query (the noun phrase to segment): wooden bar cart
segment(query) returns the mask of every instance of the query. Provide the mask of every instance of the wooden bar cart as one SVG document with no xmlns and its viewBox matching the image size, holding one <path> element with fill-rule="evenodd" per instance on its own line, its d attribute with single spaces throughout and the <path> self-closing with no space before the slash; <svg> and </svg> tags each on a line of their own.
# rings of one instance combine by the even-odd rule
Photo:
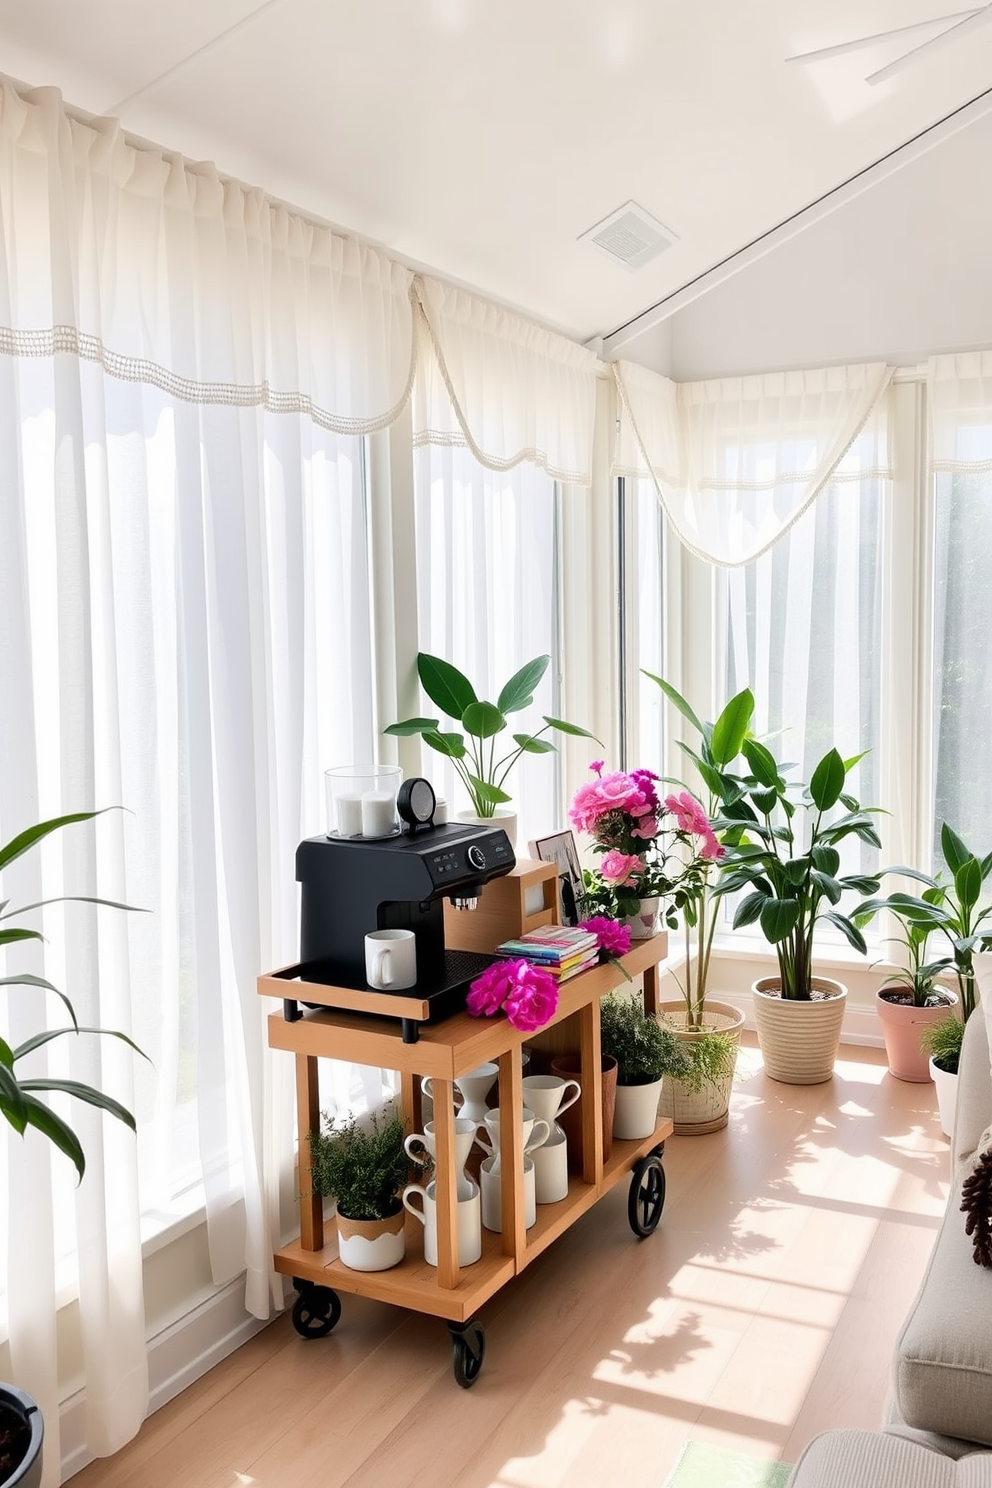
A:
<svg viewBox="0 0 992 1488">
<path fill-rule="evenodd" d="M 423 1260 L 423 1226 L 408 1220 L 406 1258 L 390 1270 L 364 1273 L 342 1265 L 333 1236 L 325 1236 L 322 1199 L 312 1194 L 300 1199 L 300 1238 L 275 1253 L 275 1268 L 293 1279 L 300 1293 L 292 1319 L 303 1337 L 329 1334 L 341 1315 L 338 1291 L 361 1295 L 439 1317 L 447 1321 L 452 1337 L 454 1377 L 465 1388 L 474 1383 L 482 1367 L 486 1337 L 472 1315 L 506 1282 L 521 1271 L 617 1183 L 629 1178 L 628 1218 L 639 1238 L 652 1233 L 660 1220 L 666 1191 L 661 1156 L 673 1122 L 661 1119 L 651 1135 L 635 1142 L 615 1141 L 607 1162 L 603 1157 L 599 998 L 625 981 L 616 966 L 603 963 L 561 986 L 558 1011 L 541 1035 L 571 1019 L 581 1057 L 583 1171 L 570 1177 L 567 1197 L 558 1202 L 538 1205 L 536 1225 L 525 1229 L 522 1128 L 512 1117 L 523 1106 L 521 1046 L 535 1037 L 518 1031 L 502 1016 L 480 1019 L 463 1012 L 436 1024 L 424 1024 L 415 1043 L 404 1042 L 399 1020 L 326 1005 L 300 1014 L 296 1001 L 326 1003 L 329 988 L 301 980 L 297 966 L 258 977 L 258 993 L 283 1000 L 286 1011 L 268 1017 L 269 1044 L 295 1055 L 298 1127 L 301 1136 L 319 1126 L 318 1059 L 330 1058 L 398 1070 L 404 1120 L 419 1128 L 422 1077 L 432 1079 L 436 1150 L 438 1266 Z M 458 1265 L 457 1236 L 454 1080 L 487 1060 L 498 1064 L 503 1228 L 502 1235 L 484 1229 L 482 1258 L 467 1267 Z M 661 934 L 634 944 L 621 963 L 632 977 L 643 973 L 645 1004 L 650 1011 L 657 1008 L 657 968 L 667 951 L 667 936 Z M 545 878 L 546 865 L 520 863 L 515 875 Z M 520 931 L 511 925 L 497 940 Z"/>
</svg>

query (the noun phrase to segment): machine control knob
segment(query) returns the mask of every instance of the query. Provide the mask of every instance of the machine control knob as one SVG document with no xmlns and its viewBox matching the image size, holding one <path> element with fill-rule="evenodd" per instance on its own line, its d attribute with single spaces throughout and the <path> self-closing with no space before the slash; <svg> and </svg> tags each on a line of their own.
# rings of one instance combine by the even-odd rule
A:
<svg viewBox="0 0 992 1488">
<path fill-rule="evenodd" d="M 481 848 L 476 844 L 471 844 L 467 850 L 466 855 L 469 865 L 476 870 L 483 870 L 486 866 L 486 861 L 485 856 Z"/>
</svg>

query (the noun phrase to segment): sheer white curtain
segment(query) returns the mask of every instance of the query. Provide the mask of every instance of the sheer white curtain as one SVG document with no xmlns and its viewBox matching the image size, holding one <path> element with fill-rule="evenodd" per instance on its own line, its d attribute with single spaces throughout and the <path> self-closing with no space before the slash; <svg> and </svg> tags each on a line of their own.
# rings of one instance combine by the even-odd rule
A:
<svg viewBox="0 0 992 1488">
<path fill-rule="evenodd" d="M 987 765 L 987 741 L 992 730 L 992 673 L 987 663 L 992 628 L 992 350 L 933 358 L 929 364 L 928 385 L 931 431 L 931 468 L 934 485 L 934 782 L 933 831 L 934 861 L 940 863 L 939 836 L 941 823 L 946 820 L 980 856 L 992 849 L 992 786 Z"/>
<path fill-rule="evenodd" d="M 727 566 L 751 562 L 775 544 L 830 481 L 844 478 L 842 460 L 855 438 L 877 412 L 892 370 L 879 363 L 676 384 L 643 367 L 620 361 L 613 367 L 622 406 L 614 473 L 633 476 L 650 475 L 675 530 L 685 547 L 703 559 Z"/>
<path fill-rule="evenodd" d="M 417 378 L 415 405 L 415 438 L 418 443 L 467 445 L 479 463 L 493 470 L 506 470 L 526 460 L 556 480 L 586 486 L 591 484 L 597 377 L 601 364 L 596 356 L 584 348 L 515 314 L 434 279 L 422 276 L 415 285 L 427 327 Z"/>
<path fill-rule="evenodd" d="M 468 674 L 479 696 L 495 699 L 501 687 L 521 665 L 546 652 L 553 662 L 537 690 L 533 707 L 515 717 L 505 737 L 510 751 L 512 732 L 535 732 L 542 727 L 542 715 L 560 716 L 556 498 L 554 484 L 545 474 L 526 464 L 500 475 L 481 467 L 468 450 L 427 444 L 415 450 L 415 483 L 420 649 L 442 656 Z M 518 850 L 525 855 L 527 839 L 555 830 L 560 822 L 558 755 L 522 756 L 505 785 L 519 814 Z M 424 746 L 423 769 L 453 810 L 470 806 L 449 762 Z"/>
<path fill-rule="evenodd" d="M 298 928 L 293 854 L 301 836 L 323 830 L 322 768 L 372 751 L 372 674 L 361 444 L 349 434 L 384 423 L 407 396 L 414 362 L 408 273 L 200 167 L 129 145 L 111 122 L 79 124 L 51 91 L 23 96 L 0 82 L 0 531 L 0 687 L 0 831 L 5 839 L 39 816 L 117 803 L 127 806 L 10 875 L 3 888 L 17 902 L 90 889 L 146 907 L 144 916 L 45 912 L 51 947 L 35 964 L 71 993 L 82 1021 L 129 1030 L 151 1057 L 147 1066 L 107 1040 L 65 1040 L 35 1058 L 102 1085 L 137 1110 L 141 1138 L 87 1110 L 73 1110 L 89 1163 L 80 1188 L 36 1134 L 0 1142 L 10 1203 L 2 1226 L 11 1373 L 40 1400 L 46 1417 L 46 1483 L 59 1477 L 56 1264 L 79 1290 L 89 1450 L 110 1453 L 138 1429 L 147 1401 L 139 1216 L 164 1207 L 181 1188 L 202 1183 L 215 1281 L 247 1273 L 247 1307 L 264 1317 L 283 1286 L 270 1270 L 273 1239 L 295 1189 L 291 1069 L 268 1056 L 257 972 L 295 957 Z M 58 1006 L 13 991 L 0 1013 L 15 1038 L 61 1022 Z"/>
</svg>

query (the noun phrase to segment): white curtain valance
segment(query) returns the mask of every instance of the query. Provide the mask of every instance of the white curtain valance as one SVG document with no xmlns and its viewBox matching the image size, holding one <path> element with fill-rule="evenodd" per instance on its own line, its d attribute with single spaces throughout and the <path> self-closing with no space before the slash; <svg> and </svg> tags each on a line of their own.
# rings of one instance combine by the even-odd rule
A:
<svg viewBox="0 0 992 1488">
<path fill-rule="evenodd" d="M 992 349 L 966 353 L 937 356 L 930 359 L 928 370 L 932 471 L 971 474 L 992 473 Z"/>
<path fill-rule="evenodd" d="M 0 352 L 16 357 L 69 353 L 102 364 L 115 377 L 157 385 L 184 401 L 260 407 L 306 414 L 322 426 L 344 435 L 368 432 L 392 422 L 407 401 L 413 381 L 415 350 L 409 271 L 369 247 L 298 216 L 261 192 L 220 176 L 214 168 L 132 143 L 113 119 L 81 121 L 68 114 L 56 89 L 20 93 L 10 81 L 0 79 Z"/>
<path fill-rule="evenodd" d="M 750 562 L 771 547 L 800 516 L 828 482 L 889 475 L 882 395 L 890 380 L 891 369 L 880 363 L 677 384 L 646 368 L 627 362 L 613 363 L 620 401 L 620 417 L 614 470 L 618 475 L 651 476 L 667 513 L 683 543 L 699 557 L 727 567 Z M 851 448 L 861 433 L 869 435 L 855 456 Z"/>
<path fill-rule="evenodd" d="M 421 358 L 414 398 L 414 438 L 416 444 L 467 445 L 480 463 L 493 470 L 506 470 L 526 460 L 540 466 L 553 478 L 586 486 L 591 485 L 598 357 L 580 345 L 508 311 L 426 275 L 415 283 L 425 319 L 429 342 Z"/>
</svg>

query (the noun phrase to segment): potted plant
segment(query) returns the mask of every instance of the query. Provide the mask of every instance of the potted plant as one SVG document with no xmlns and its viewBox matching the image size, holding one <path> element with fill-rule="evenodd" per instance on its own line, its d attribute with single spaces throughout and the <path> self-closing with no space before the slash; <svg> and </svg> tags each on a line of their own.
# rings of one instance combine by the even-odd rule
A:
<svg viewBox="0 0 992 1488">
<path fill-rule="evenodd" d="M 402 1117 L 370 1115 L 363 1123 L 354 1117 L 337 1127 L 325 1113 L 323 1130 L 310 1131 L 308 1138 L 312 1192 L 335 1200 L 340 1261 L 354 1270 L 367 1271 L 386 1270 L 402 1262 L 405 1252 L 405 1222 L 400 1194 L 409 1177 L 410 1161 L 404 1146 L 405 1135 Z"/>
<path fill-rule="evenodd" d="M 747 891 L 733 916 L 735 929 L 757 922 L 766 940 L 776 948 L 779 976 L 760 979 L 752 986 L 758 1039 L 767 1073 L 781 1082 L 799 1084 L 819 1083 L 832 1077 L 846 1000 L 846 989 L 839 983 L 813 974 L 814 933 L 821 920 L 836 926 L 856 950 L 866 953 L 864 937 L 852 918 L 835 908 L 846 892 L 877 893 L 879 878 L 860 874 L 840 875 L 840 844 L 852 836 L 875 847 L 881 845 L 871 816 L 845 788 L 848 774 L 861 756 L 845 762 L 834 747 L 817 764 L 806 787 L 788 783 L 770 751 L 758 741 L 747 737 L 741 747 L 751 772 L 738 799 L 723 803 L 726 852 L 717 894 Z"/>
<path fill-rule="evenodd" d="M 667 865 L 668 844 L 664 834 L 664 812 L 656 790 L 657 775 L 647 769 L 603 773 L 604 761 L 594 761 L 590 767 L 595 778 L 577 789 L 567 815 L 575 828 L 592 836 L 594 852 L 600 855 L 599 868 L 584 873 L 583 913 L 600 912 L 626 923 L 634 939 L 645 939 L 655 931 L 661 898 L 669 893 L 673 884 Z"/>
<path fill-rule="evenodd" d="M 122 1104 L 92 1086 L 77 1081 L 45 1076 L 24 1076 L 17 1068 L 18 1062 L 60 1037 L 92 1034 L 119 1039 L 141 1054 L 131 1038 L 119 1031 L 79 1026 L 71 1000 L 47 979 L 25 972 L 12 972 L 0 978 L 0 986 L 22 986 L 53 994 L 63 1005 L 68 1023 L 64 1028 L 43 1030 L 13 1048 L 0 1037 L 0 1112 L 12 1128 L 22 1136 L 30 1125 L 70 1159 L 81 1181 L 85 1171 L 85 1157 L 80 1141 L 69 1124 L 52 1110 L 45 1097 L 59 1091 L 109 1113 L 135 1131 L 135 1118 Z M 30 1395 L 13 1385 L 0 1382 L 0 1484 L 16 1484 L 18 1488 L 38 1488 L 42 1471 L 43 1424 L 41 1412 Z M 63 895 L 13 909 L 6 900 L 0 903 L 0 946 L 44 939 L 39 931 L 10 921 L 48 903 L 75 901 L 123 909 L 131 907 L 86 895 Z M 61 816 L 29 827 L 0 847 L 0 872 L 51 834 L 72 824 L 90 821 L 100 812 L 90 811 Z"/>
<path fill-rule="evenodd" d="M 383 733 L 401 737 L 419 734 L 428 746 L 451 761 L 468 794 L 471 804 L 471 814 L 459 813 L 460 819 L 491 821 L 497 815 L 514 842 L 515 816 L 504 809 L 511 798 L 504 788 L 510 771 L 522 754 L 544 754 L 556 751 L 556 744 L 543 737 L 550 730 L 578 737 L 595 738 L 587 730 L 563 720 L 544 716 L 544 726 L 535 733 L 513 734 L 514 747 L 497 756 L 496 738 L 507 729 L 507 715 L 521 711 L 533 703 L 533 694 L 550 664 L 549 655 L 539 656 L 518 670 L 501 689 L 495 703 L 479 699 L 470 680 L 452 664 L 426 653 L 418 653 L 417 670 L 423 690 L 439 710 L 461 728 L 462 732 L 442 732 L 439 718 L 416 717 L 393 723 Z"/>
<path fill-rule="evenodd" d="M 672 1033 L 646 1012 L 636 995 L 612 993 L 600 1000 L 601 1047 L 604 1055 L 617 1061 L 617 1085 L 612 1134 L 616 1139 L 639 1139 L 650 1135 L 657 1125 L 659 1101 L 664 1075 L 683 1075 L 687 1067 L 686 1055 Z"/>
<path fill-rule="evenodd" d="M 974 1011 L 976 996 L 973 953 L 981 947 L 992 911 L 992 904 L 981 904 L 984 887 L 992 868 L 992 853 L 980 859 L 946 822 L 942 822 L 940 836 L 943 868 L 936 877 L 910 867 L 896 867 L 888 871 L 925 885 L 922 894 L 894 893 L 861 906 L 858 915 L 867 918 L 883 909 L 946 939 L 949 951 L 948 966 L 956 977 L 960 1017 L 959 1031 L 949 1027 L 943 1035 L 927 1035 L 930 1069 L 936 1080 L 942 1128 L 948 1136 L 951 1132 L 957 1063 L 954 1039 L 959 1050 L 964 1024 Z M 941 1052 L 935 1058 L 933 1039 Z"/>
<path fill-rule="evenodd" d="M 889 1070 L 893 1077 L 911 1082 L 924 1083 L 932 1080 L 929 1057 L 921 1038 L 926 1028 L 951 1016 L 958 999 L 955 993 L 938 980 L 953 965 L 950 957 L 926 960 L 927 944 L 935 922 L 928 913 L 921 918 L 913 909 L 890 907 L 899 923 L 901 933 L 894 938 L 905 947 L 904 965 L 886 976 L 875 995 L 877 1012 L 881 1021 Z M 854 913 L 856 922 L 863 926 L 877 911 L 877 904 L 870 902 Z"/>
<path fill-rule="evenodd" d="M 709 981 L 713 940 L 719 916 L 719 898 L 716 891 L 724 848 L 712 823 L 720 821 L 723 806 L 738 801 L 746 788 L 746 765 L 740 753 L 745 739 L 750 737 L 755 698 L 747 687 L 730 699 L 714 722 L 701 722 L 688 702 L 670 683 L 650 672 L 645 672 L 699 736 L 698 749 L 682 743 L 680 747 L 695 766 L 707 804 L 703 805 L 679 780 L 671 780 L 680 793 L 665 798 L 664 806 L 677 817 L 683 837 L 684 873 L 672 896 L 685 936 L 685 958 L 681 973 L 672 972 L 682 998 L 663 1003 L 659 1012 L 686 1048 L 690 1064 L 686 1076 L 669 1080 L 663 1088 L 660 1111 L 672 1118 L 677 1135 L 705 1134 L 724 1128 L 728 1124 L 730 1099 L 744 1017 L 741 1009 L 710 996 Z"/>
</svg>

